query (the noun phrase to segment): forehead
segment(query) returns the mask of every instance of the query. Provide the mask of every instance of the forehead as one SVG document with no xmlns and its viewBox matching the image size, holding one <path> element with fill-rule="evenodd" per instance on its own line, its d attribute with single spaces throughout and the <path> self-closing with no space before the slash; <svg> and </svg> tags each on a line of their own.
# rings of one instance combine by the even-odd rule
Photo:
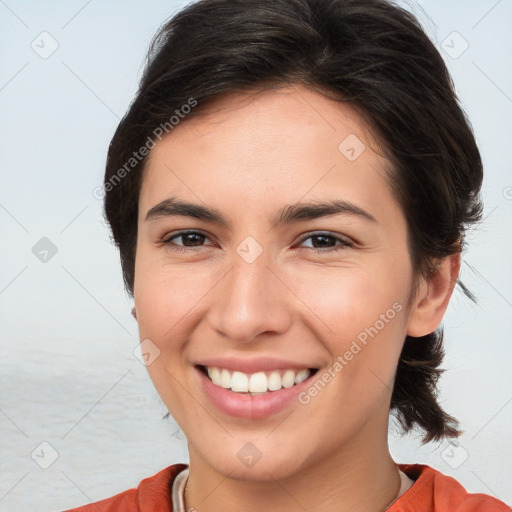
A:
<svg viewBox="0 0 512 512">
<path fill-rule="evenodd" d="M 354 109 L 301 86 L 291 86 L 284 88 L 226 95 L 198 108 L 197 115 L 190 115 L 173 128 L 169 134 L 156 144 L 147 161 L 140 200 L 141 214 L 153 205 L 171 195 L 222 207 L 240 207 L 242 211 L 274 207 L 276 200 L 291 204 L 300 200 L 320 200 L 337 195 L 373 211 L 378 215 L 384 198 L 393 201 L 385 169 L 391 165 L 381 154 L 370 128 Z"/>
</svg>

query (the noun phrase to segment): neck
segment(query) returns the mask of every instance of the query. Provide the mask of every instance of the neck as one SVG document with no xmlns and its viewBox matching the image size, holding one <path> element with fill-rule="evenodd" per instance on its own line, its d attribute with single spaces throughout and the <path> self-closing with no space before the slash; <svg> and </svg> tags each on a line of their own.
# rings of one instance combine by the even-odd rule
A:
<svg viewBox="0 0 512 512">
<path fill-rule="evenodd" d="M 304 465 L 300 470 L 280 480 L 272 479 L 265 481 L 236 480 L 217 472 L 190 446 L 189 476 L 185 498 L 186 509 L 207 510 L 211 512 L 223 512 L 227 510 L 243 510 L 249 512 L 261 511 L 276 512 L 284 510 L 288 512 L 303 512 L 308 509 L 317 512 L 338 512 L 341 508 L 354 512 L 383 511 L 397 496 L 400 486 L 400 479 L 397 468 L 389 453 L 386 435 L 382 440 L 362 432 L 356 440 L 352 439 L 347 445 L 325 457 Z"/>
</svg>

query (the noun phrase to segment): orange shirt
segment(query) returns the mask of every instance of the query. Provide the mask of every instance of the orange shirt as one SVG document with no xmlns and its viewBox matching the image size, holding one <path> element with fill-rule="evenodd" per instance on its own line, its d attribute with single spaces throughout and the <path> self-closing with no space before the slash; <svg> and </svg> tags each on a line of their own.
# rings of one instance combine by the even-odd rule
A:
<svg viewBox="0 0 512 512">
<path fill-rule="evenodd" d="M 416 464 L 417 465 L 398 465 L 400 469 L 416 482 L 390 507 L 387 512 L 511 512 L 511 507 L 493 497 L 483 494 L 469 494 L 456 480 L 441 473 L 428 466 Z M 175 464 L 164 469 L 153 476 L 142 480 L 137 488 L 130 489 L 108 499 L 80 507 L 68 510 L 64 512 L 172 512 L 171 489 L 175 476 L 189 465 L 183 464 Z"/>
</svg>

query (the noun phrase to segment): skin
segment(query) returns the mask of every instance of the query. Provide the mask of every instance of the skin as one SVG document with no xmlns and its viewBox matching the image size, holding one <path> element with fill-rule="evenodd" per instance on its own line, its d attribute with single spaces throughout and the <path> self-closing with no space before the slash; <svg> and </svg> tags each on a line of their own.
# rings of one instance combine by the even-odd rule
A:
<svg viewBox="0 0 512 512">
<path fill-rule="evenodd" d="M 385 168 L 390 164 L 379 152 L 371 130 L 353 110 L 299 85 L 251 94 L 229 95 L 214 101 L 202 115 L 188 117 L 151 151 L 140 194 L 134 296 L 141 340 L 150 339 L 161 352 L 148 367 L 149 375 L 166 406 L 187 437 L 190 456 L 190 472 L 185 505 L 200 511 L 313 511 L 321 512 L 382 510 L 397 495 L 400 479 L 388 449 L 387 433 L 391 388 L 405 335 L 422 336 L 435 330 L 441 323 L 459 271 L 458 254 L 444 259 L 431 279 L 415 281 L 406 240 L 406 220 L 388 184 Z M 404 307 L 307 405 L 296 403 L 279 413 L 258 421 L 233 418 L 218 411 L 202 391 L 193 363 L 207 357 L 259 355 L 307 362 L 325 372 L 366 327 L 372 326 L 396 302 Z M 374 216 L 376 223 L 348 213 L 271 227 L 271 219 L 279 208 L 291 204 L 335 199 L 349 200 Z M 229 222 L 230 228 L 185 216 L 164 216 L 146 221 L 147 210 L 170 196 L 220 210 Z M 355 161 L 350 161 L 337 147 L 349 134 L 355 134 L 367 147 Z M 264 251 L 250 264 L 235 251 L 248 235 L 254 238 Z M 236 453 L 250 441 L 263 455 L 251 468 L 241 463 Z M 166 245 L 162 240 L 181 230 L 201 230 L 205 238 L 175 237 Z M 355 241 L 354 247 L 343 246 L 335 238 L 321 239 L 307 236 L 319 231 Z"/>
</svg>

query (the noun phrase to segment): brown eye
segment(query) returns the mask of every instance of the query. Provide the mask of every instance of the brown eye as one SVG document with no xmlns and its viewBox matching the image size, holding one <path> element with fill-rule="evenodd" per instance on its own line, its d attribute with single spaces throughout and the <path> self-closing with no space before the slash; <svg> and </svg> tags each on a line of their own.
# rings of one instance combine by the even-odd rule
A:
<svg viewBox="0 0 512 512">
<path fill-rule="evenodd" d="M 333 250 L 338 250 L 343 249 L 349 247 L 353 247 L 353 243 L 349 240 L 335 235 L 330 233 L 316 233 L 308 236 L 302 239 L 301 245 L 308 240 L 311 240 L 311 244 L 310 248 L 318 252 L 329 252 Z"/>
<path fill-rule="evenodd" d="M 206 239 L 208 239 L 206 235 L 198 231 L 188 231 L 186 232 L 181 232 L 176 234 L 172 234 L 163 238 L 161 242 L 165 245 L 181 247 L 201 247 Z M 175 243 L 174 240 L 180 240 L 181 238 L 181 243 Z"/>
</svg>

